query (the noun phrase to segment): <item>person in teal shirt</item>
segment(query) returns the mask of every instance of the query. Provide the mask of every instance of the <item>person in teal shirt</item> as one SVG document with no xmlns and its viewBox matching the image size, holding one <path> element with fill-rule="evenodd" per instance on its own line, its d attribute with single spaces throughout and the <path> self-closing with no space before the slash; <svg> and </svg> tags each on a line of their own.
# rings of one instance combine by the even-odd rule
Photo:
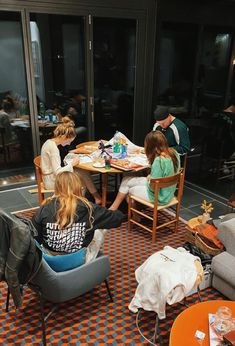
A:
<svg viewBox="0 0 235 346">
<path fill-rule="evenodd" d="M 171 176 L 179 172 L 180 166 L 180 159 L 177 151 L 169 147 L 167 140 L 161 131 L 150 131 L 145 138 L 145 152 L 149 162 L 151 169 L 150 175 L 146 177 L 140 177 L 128 176 L 124 177 L 121 183 L 118 194 L 109 209 L 112 210 L 117 210 L 122 202 L 126 197 L 130 192 L 130 194 L 154 203 L 154 192 L 150 186 L 150 179 Z M 162 205 L 168 204 L 174 196 L 176 185 L 159 189 L 158 199 L 158 203 Z"/>
</svg>

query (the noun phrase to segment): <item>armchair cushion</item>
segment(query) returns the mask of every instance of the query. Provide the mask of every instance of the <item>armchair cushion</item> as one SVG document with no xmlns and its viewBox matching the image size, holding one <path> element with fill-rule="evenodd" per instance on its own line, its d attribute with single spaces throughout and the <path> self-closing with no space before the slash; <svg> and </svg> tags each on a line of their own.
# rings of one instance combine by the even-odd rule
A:
<svg viewBox="0 0 235 346">
<path fill-rule="evenodd" d="M 43 257 L 42 263 L 38 272 L 32 279 L 30 282 L 32 290 L 36 286 L 39 288 L 44 298 L 49 301 L 56 303 L 64 302 L 79 296 L 87 292 L 104 281 L 110 273 L 110 266 L 109 257 L 99 253 L 97 258 L 89 263 L 80 266 L 73 269 L 61 272 L 55 272 L 47 263 Z"/>
<path fill-rule="evenodd" d="M 56 272 L 61 272 L 69 270 L 80 266 L 84 264 L 85 262 L 87 248 L 83 248 L 78 251 L 73 253 L 62 255 L 55 255 L 57 256 L 49 255 L 43 252 L 43 257 L 50 267 Z"/>
<path fill-rule="evenodd" d="M 218 236 L 221 241 L 225 247 L 227 252 L 232 255 L 235 256 L 235 218 L 233 218 L 231 219 L 221 223 L 218 228 Z"/>
</svg>

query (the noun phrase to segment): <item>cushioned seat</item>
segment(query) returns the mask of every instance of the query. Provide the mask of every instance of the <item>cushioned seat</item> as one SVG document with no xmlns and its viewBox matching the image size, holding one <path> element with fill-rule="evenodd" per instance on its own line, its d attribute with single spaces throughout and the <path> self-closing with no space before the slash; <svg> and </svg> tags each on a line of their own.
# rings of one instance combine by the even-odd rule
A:
<svg viewBox="0 0 235 346">
<path fill-rule="evenodd" d="M 51 302 L 57 303 L 66 301 L 72 299 L 81 295 L 89 291 L 96 286 L 102 283 L 108 276 L 110 272 L 110 264 L 108 256 L 101 255 L 93 261 L 73 269 L 62 272 L 55 272 L 47 263 L 43 258 L 42 263 L 39 271 L 35 277 L 31 282 L 30 288 L 32 288 L 36 285 L 40 290 L 40 292 L 45 299 Z"/>
<path fill-rule="evenodd" d="M 228 253 L 228 252 L 225 251 L 220 254 L 214 257 L 212 264 L 212 269 L 214 274 L 218 276 L 223 280 L 235 287 L 235 257 Z"/>
<path fill-rule="evenodd" d="M 212 261 L 212 272 L 213 270 L 212 286 L 215 288 L 231 300 L 235 300 L 235 219 L 234 214 L 227 214 L 224 218 L 218 225 L 218 237 L 225 247 L 226 251 L 214 257 Z"/>
<path fill-rule="evenodd" d="M 98 257 L 92 261 L 70 270 L 62 272 L 55 272 L 48 264 L 43 257 L 39 270 L 35 276 L 27 285 L 35 292 L 36 292 L 40 302 L 40 316 L 39 320 L 41 320 L 42 328 L 43 345 L 46 346 L 46 326 L 45 322 L 57 306 L 55 304 L 45 317 L 44 304 L 45 300 L 54 303 L 62 303 L 75 298 L 91 290 L 104 281 L 111 301 L 113 302 L 107 279 L 110 272 L 110 266 L 109 257 L 99 253 Z M 8 311 L 9 297 L 10 292 L 8 288 L 6 311 Z"/>
</svg>

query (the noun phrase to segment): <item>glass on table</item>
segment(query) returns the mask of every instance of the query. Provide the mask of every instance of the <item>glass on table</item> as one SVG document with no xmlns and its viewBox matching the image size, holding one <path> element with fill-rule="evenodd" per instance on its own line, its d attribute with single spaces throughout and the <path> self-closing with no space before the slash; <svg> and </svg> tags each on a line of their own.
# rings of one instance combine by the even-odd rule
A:
<svg viewBox="0 0 235 346">
<path fill-rule="evenodd" d="M 213 328 L 217 336 L 221 337 L 232 329 L 234 325 L 232 317 L 232 313 L 231 309 L 225 306 L 220 306 L 222 307 L 219 307 L 215 315 L 215 320 L 212 325 Z"/>
</svg>

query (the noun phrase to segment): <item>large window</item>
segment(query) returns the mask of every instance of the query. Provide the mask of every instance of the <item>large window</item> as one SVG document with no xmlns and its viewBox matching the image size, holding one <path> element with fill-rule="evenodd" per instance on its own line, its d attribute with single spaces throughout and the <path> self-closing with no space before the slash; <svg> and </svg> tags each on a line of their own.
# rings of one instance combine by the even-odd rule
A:
<svg viewBox="0 0 235 346">
<path fill-rule="evenodd" d="M 47 139 L 53 135 L 53 131 L 58 121 L 64 116 L 68 116 L 74 120 L 76 128 L 83 127 L 87 128 L 86 109 L 86 89 L 84 47 L 84 21 L 83 17 L 61 15 L 43 14 L 30 14 L 30 22 L 32 53 L 37 103 L 37 110 L 38 122 L 41 144 Z"/>
<path fill-rule="evenodd" d="M 226 30 L 217 29 L 217 30 L 210 27 L 205 27 L 203 35 L 202 46 L 199 68 L 198 81 L 198 89 L 197 102 L 199 111 L 199 115 L 206 112 L 222 111 L 224 104 L 224 100 L 228 75 L 230 56 L 231 34 Z"/>
<path fill-rule="evenodd" d="M 94 79 L 95 113 L 95 135 L 97 139 L 102 138 L 111 138 L 116 130 L 122 131 L 131 139 L 133 135 L 133 123 L 134 101 L 136 62 L 136 20 L 95 18 L 93 35 L 94 39 Z"/>
<path fill-rule="evenodd" d="M 170 106 L 171 112 L 178 115 L 188 115 L 190 107 L 192 95 L 192 88 L 195 70 L 197 33 L 197 27 L 189 24 L 183 24 L 163 23 L 162 28 L 162 33 L 160 41 L 158 77 L 157 92 L 157 104 Z"/>
<path fill-rule="evenodd" d="M 7 12 L 0 12 L 0 44 L 1 48 L 0 61 L 0 149 L 0 186 L 3 185 L 13 184 L 15 182 L 20 182 L 14 178 L 20 175 L 22 181 L 26 181 L 31 180 L 33 153 L 32 146 L 31 127 L 29 113 L 28 98 L 26 81 L 25 64 L 23 42 L 21 22 L 21 18 L 19 13 Z"/>
</svg>

